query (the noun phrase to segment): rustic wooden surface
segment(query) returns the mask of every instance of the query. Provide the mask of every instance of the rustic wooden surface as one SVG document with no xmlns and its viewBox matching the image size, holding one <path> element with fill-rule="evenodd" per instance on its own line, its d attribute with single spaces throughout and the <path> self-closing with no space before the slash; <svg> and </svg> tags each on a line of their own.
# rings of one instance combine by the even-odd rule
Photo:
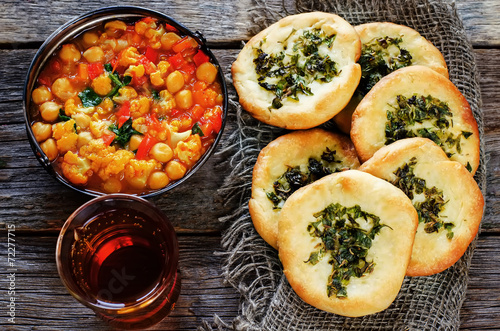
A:
<svg viewBox="0 0 500 331">
<path fill-rule="evenodd" d="M 0 328 L 10 330 L 52 330 L 107 329 L 106 325 L 97 319 L 90 310 L 77 303 L 67 292 L 58 278 L 54 258 L 56 236 L 66 217 L 88 198 L 61 185 L 48 175 L 35 158 L 27 141 L 22 114 L 22 88 L 29 64 L 37 49 L 48 35 L 66 21 L 88 10 L 110 5 L 142 5 L 141 1 L 110 1 L 94 0 L 82 2 L 67 0 L 42 1 L 3 0 L 0 4 L 0 263 Z M 239 296 L 235 290 L 223 283 L 220 266 L 222 260 L 213 253 L 219 249 L 220 235 L 225 226 L 217 220 L 234 206 L 223 205 L 215 193 L 228 169 L 224 163 L 226 155 L 216 155 L 182 186 L 160 197 L 150 199 L 168 215 L 177 230 L 181 247 L 180 269 L 184 280 L 181 295 L 174 313 L 152 329 L 163 330 L 194 330 L 204 320 L 210 320 L 215 313 L 228 322 L 238 313 Z M 461 330 L 500 330 L 500 114 L 498 107 L 500 92 L 500 0 L 459 0 L 457 6 L 474 47 L 480 78 L 484 114 L 486 150 L 489 160 L 486 210 L 470 271 L 470 281 L 465 302 L 461 311 Z M 177 19 L 191 29 L 202 31 L 227 73 L 237 54 L 241 43 L 252 37 L 253 25 L 247 12 L 262 3 L 277 7 L 281 6 L 282 0 L 201 1 L 196 0 L 170 1 L 151 0 L 146 7 L 161 11 Z M 7 293 L 7 224 L 16 224 L 16 325 L 8 324 L 6 306 L 9 299 Z M 226 128 L 226 135 L 235 128 L 235 123 L 229 122 Z M 284 0 L 288 8 L 293 9 L 293 0 Z M 234 97 L 235 90 L 229 85 L 230 94 Z"/>
</svg>

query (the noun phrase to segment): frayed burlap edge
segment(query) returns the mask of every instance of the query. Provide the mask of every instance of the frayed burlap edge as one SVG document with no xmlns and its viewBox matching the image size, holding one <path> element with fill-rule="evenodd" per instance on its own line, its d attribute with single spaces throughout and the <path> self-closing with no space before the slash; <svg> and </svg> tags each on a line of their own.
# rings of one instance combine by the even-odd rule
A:
<svg viewBox="0 0 500 331">
<path fill-rule="evenodd" d="M 277 252 L 263 241 L 255 230 L 248 212 L 248 202 L 251 191 L 252 170 L 261 149 L 285 131 L 258 122 L 242 109 L 236 100 L 230 100 L 231 119 L 237 123 L 237 130 L 230 135 L 220 153 L 227 155 L 231 173 L 218 193 L 223 196 L 226 203 L 237 203 L 240 207 L 220 220 L 229 224 L 221 240 L 222 251 L 216 253 L 223 257 L 222 271 L 226 282 L 232 285 L 242 296 L 239 315 L 233 321 L 224 321 L 215 315 L 213 322 L 204 321 L 199 330 L 458 330 L 460 322 L 459 312 L 465 298 L 469 267 L 476 241 L 472 243 L 466 253 L 454 266 L 439 274 L 427 277 L 407 277 L 397 298 L 388 309 L 380 313 L 359 318 L 348 318 L 321 311 L 304 303 L 293 291 L 283 275 Z M 353 25 L 376 21 L 389 21 L 410 26 L 418 31 L 441 50 L 449 67 L 450 79 L 468 99 L 478 124 L 482 143 L 484 131 L 479 85 L 472 48 L 454 5 L 443 1 L 421 0 L 382 0 L 352 1 L 297 0 L 294 11 L 301 12 L 317 10 L 337 13 Z M 271 8 L 265 0 L 258 0 L 250 13 L 254 12 L 255 33 L 290 13 L 284 6 Z M 484 194 L 486 189 L 486 160 L 483 142 L 481 145 L 481 162 L 475 178 Z M 231 82 L 229 73 L 226 79 Z"/>
</svg>

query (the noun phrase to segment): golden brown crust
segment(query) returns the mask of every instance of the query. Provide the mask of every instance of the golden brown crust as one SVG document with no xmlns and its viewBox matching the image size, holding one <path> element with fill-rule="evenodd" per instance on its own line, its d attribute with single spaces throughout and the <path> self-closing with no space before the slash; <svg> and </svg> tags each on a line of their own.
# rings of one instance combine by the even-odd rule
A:
<svg viewBox="0 0 500 331">
<path fill-rule="evenodd" d="M 456 225 L 452 229 L 454 234 L 451 240 L 447 238 L 447 231 L 443 229 L 429 234 L 424 231 L 424 222 L 420 223 L 417 231 L 411 260 L 407 272 L 407 276 L 426 276 L 441 272 L 454 264 L 464 253 L 478 231 L 483 212 L 484 200 L 480 190 L 470 173 L 458 162 L 450 161 L 440 147 L 430 140 L 423 138 L 411 138 L 398 141 L 377 151 L 374 156 L 362 165 L 360 169 L 380 178 L 393 182 L 396 178 L 394 171 L 415 157 L 417 162 L 414 168 L 415 176 L 425 179 L 427 188 L 434 186 L 442 191 L 445 202 L 443 210 L 439 214 L 445 222 L 452 222 Z M 422 197 L 415 195 L 414 201 L 422 201 Z"/>
<path fill-rule="evenodd" d="M 396 71 L 381 79 L 363 99 L 357 107 L 353 115 L 352 121 L 351 138 L 356 148 L 359 157 L 362 162 L 367 161 L 376 151 L 384 146 L 386 141 L 385 134 L 387 119 L 387 111 L 392 110 L 397 105 L 396 96 L 401 95 L 407 98 L 411 98 L 414 94 L 425 97 L 429 95 L 447 104 L 453 117 L 449 128 L 443 130 L 456 136 L 465 131 L 473 134 L 466 139 L 461 137 L 461 152 L 455 151 L 450 159 L 459 162 L 465 166 L 470 165 L 473 175 L 479 166 L 479 136 L 478 127 L 467 100 L 453 84 L 447 79 L 433 70 L 423 66 L 410 66 Z"/>
<path fill-rule="evenodd" d="M 240 104 L 256 118 L 265 123 L 289 129 L 308 129 L 323 123 L 330 119 L 342 109 L 348 102 L 359 82 L 361 74 L 360 66 L 356 62 L 360 57 L 361 45 L 358 35 L 350 24 L 337 15 L 319 12 L 310 12 L 286 17 L 257 34 L 243 48 L 232 66 L 233 83 L 238 93 Z M 310 86 L 314 95 L 309 96 L 300 93 L 299 101 L 287 99 L 283 101 L 283 107 L 276 109 L 269 109 L 275 94 L 258 85 L 257 76 L 253 61 L 256 55 L 254 48 L 260 47 L 267 53 L 278 53 L 287 45 L 287 53 L 293 53 L 293 44 L 301 34 L 303 30 L 310 27 L 319 28 L 329 34 L 337 33 L 331 49 L 326 47 L 319 51 L 326 54 L 336 62 L 339 75 L 327 83 L 314 82 Z"/>
<path fill-rule="evenodd" d="M 359 162 L 353 145 L 348 137 L 317 128 L 305 131 L 295 131 L 277 138 L 261 150 L 253 170 L 252 191 L 252 196 L 249 202 L 249 210 L 254 226 L 263 239 L 272 246 L 277 249 L 279 209 L 273 209 L 273 204 L 267 197 L 267 193 L 274 192 L 273 183 L 290 167 L 300 166 L 302 171 L 307 170 L 308 161 L 311 157 L 318 160 L 327 147 L 332 151 L 336 151 L 336 160 L 342 161 L 334 166 L 340 169 L 355 169 L 359 167 Z"/>
<path fill-rule="evenodd" d="M 415 30 L 403 25 L 400 25 L 389 22 L 374 22 L 355 26 L 356 31 L 360 37 L 362 45 L 369 43 L 378 38 L 390 37 L 403 39 L 399 46 L 409 52 L 412 57 L 412 65 L 422 65 L 431 68 L 448 79 L 448 71 L 446 63 L 442 54 L 434 45 L 423 37 Z M 334 121 L 342 132 L 346 133 L 350 133 L 352 114 L 361 98 L 354 99 L 338 114 L 334 117 Z"/>
<path fill-rule="evenodd" d="M 279 255 L 287 278 L 294 291 L 306 302 L 320 309 L 337 314 L 354 317 L 375 313 L 388 307 L 395 298 L 401 287 L 409 261 L 418 220 L 418 216 L 410 201 L 403 192 L 385 181 L 368 174 L 355 170 L 350 170 L 327 176 L 295 192 L 287 201 L 282 210 L 279 221 Z M 329 263 L 329 252 L 316 264 L 305 263 L 321 239 L 310 236 L 306 227 L 317 219 L 312 214 L 323 210 L 332 203 L 338 203 L 346 207 L 360 206 L 362 210 L 380 217 L 381 223 L 386 225 L 374 239 L 366 259 L 375 262 L 374 270 L 360 278 L 352 277 L 347 285 L 347 298 L 328 297 L 326 286 L 333 267 Z M 362 218 L 356 220 L 363 224 Z"/>
</svg>

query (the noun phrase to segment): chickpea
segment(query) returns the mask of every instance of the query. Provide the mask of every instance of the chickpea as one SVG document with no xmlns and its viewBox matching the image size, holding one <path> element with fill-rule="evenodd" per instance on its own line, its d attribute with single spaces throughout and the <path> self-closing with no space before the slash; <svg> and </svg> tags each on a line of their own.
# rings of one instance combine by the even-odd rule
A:
<svg viewBox="0 0 500 331">
<path fill-rule="evenodd" d="M 59 53 L 59 58 L 64 62 L 68 63 L 72 63 L 76 62 L 81 59 L 81 54 L 74 44 L 66 44 L 64 45 L 63 45 Z"/>
<path fill-rule="evenodd" d="M 103 189 L 108 193 L 119 193 L 122 189 L 122 185 L 120 181 L 116 178 L 112 177 L 108 179 L 103 183 Z"/>
<path fill-rule="evenodd" d="M 83 36 L 83 42 L 88 48 L 88 46 L 92 46 L 97 44 L 99 40 L 99 36 L 96 33 L 92 32 L 85 32 Z"/>
<path fill-rule="evenodd" d="M 101 74 L 101 75 L 93 79 L 91 85 L 94 90 L 98 95 L 103 96 L 107 95 L 112 89 L 113 88 L 111 79 L 105 74 Z"/>
<path fill-rule="evenodd" d="M 72 115 L 72 117 L 75 121 L 77 126 L 78 126 L 82 129 L 86 129 L 88 128 L 91 121 L 91 119 L 89 115 L 82 113 L 75 113 L 77 114 Z"/>
<path fill-rule="evenodd" d="M 48 122 L 53 122 L 57 120 L 59 115 L 59 111 L 63 107 L 55 102 L 49 101 L 44 103 L 40 106 L 40 112 L 43 119 Z"/>
<path fill-rule="evenodd" d="M 167 144 L 159 142 L 161 143 L 157 143 L 151 148 L 150 152 L 150 156 L 151 156 L 158 161 L 163 163 L 167 162 L 171 160 L 173 156 L 173 151 Z"/>
<path fill-rule="evenodd" d="M 160 40 L 161 44 L 163 49 L 168 50 L 170 50 L 175 43 L 181 39 L 181 37 L 175 33 L 173 32 L 170 32 L 163 34 Z"/>
<path fill-rule="evenodd" d="M 56 143 L 54 139 L 50 138 L 40 144 L 40 146 L 42 150 L 49 160 L 52 161 L 57 158 L 58 154 L 58 151 Z"/>
<path fill-rule="evenodd" d="M 41 86 L 32 91 L 32 96 L 33 102 L 36 104 L 41 104 L 52 99 L 52 94 L 49 89 L 45 86 Z"/>
<path fill-rule="evenodd" d="M 64 77 L 63 78 L 59 78 L 54 81 L 52 85 L 52 92 L 59 98 L 64 101 L 65 101 L 77 95 L 77 91 L 75 89 L 72 85 L 70 80 L 68 78 Z"/>
<path fill-rule="evenodd" d="M 92 134 L 90 132 L 84 131 L 85 132 L 81 132 L 78 134 L 77 147 L 79 149 L 83 146 L 87 145 L 93 138 Z"/>
<path fill-rule="evenodd" d="M 118 52 L 130 46 L 128 40 L 124 39 L 118 39 L 117 41 L 117 45 L 115 49 L 116 52 Z"/>
<path fill-rule="evenodd" d="M 52 136 L 52 126 L 49 124 L 44 123 L 40 122 L 35 122 L 32 126 L 32 130 L 35 137 L 38 143 L 39 142 L 44 141 Z"/>
<path fill-rule="evenodd" d="M 185 166 L 179 162 L 174 160 L 168 162 L 165 168 L 166 173 L 170 179 L 175 180 L 182 178 L 185 174 L 187 170 Z"/>
<path fill-rule="evenodd" d="M 104 62 L 105 57 L 104 52 L 101 47 L 97 46 L 93 46 L 86 50 L 83 54 L 83 55 L 88 62 L 93 63 L 100 62 Z"/>
<path fill-rule="evenodd" d="M 193 101 L 192 92 L 189 90 L 182 90 L 175 95 L 175 99 L 177 106 L 183 109 L 188 109 L 193 105 Z"/>
<path fill-rule="evenodd" d="M 152 173 L 148 179 L 148 186 L 152 189 L 157 190 L 155 189 L 160 189 L 168 185 L 169 181 L 170 181 L 166 173 L 159 171 L 157 171 Z"/>
<path fill-rule="evenodd" d="M 175 93 L 182 89 L 185 83 L 184 77 L 181 72 L 177 71 L 174 71 L 167 76 L 166 82 L 167 88 L 170 93 Z"/>
<path fill-rule="evenodd" d="M 203 63 L 198 67 L 196 71 L 196 75 L 197 79 L 205 82 L 209 84 L 213 83 L 214 82 L 217 75 L 217 69 L 213 64 L 209 62 L 204 62 L 206 63 Z"/>
<path fill-rule="evenodd" d="M 132 135 L 129 142 L 129 149 L 130 151 L 134 151 L 138 149 L 139 146 L 142 141 L 143 137 L 142 135 L 134 134 L 136 135 Z"/>
<path fill-rule="evenodd" d="M 105 24 L 105 31 L 108 36 L 114 37 L 118 38 L 119 37 L 123 34 L 123 32 L 127 30 L 127 26 L 123 21 L 115 20 L 116 21 L 112 21 Z"/>
</svg>

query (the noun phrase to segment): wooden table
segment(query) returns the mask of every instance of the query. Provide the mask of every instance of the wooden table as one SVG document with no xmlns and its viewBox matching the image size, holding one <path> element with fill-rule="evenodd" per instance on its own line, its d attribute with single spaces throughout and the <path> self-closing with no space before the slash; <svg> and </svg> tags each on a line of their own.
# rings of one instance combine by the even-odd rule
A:
<svg viewBox="0 0 500 331">
<path fill-rule="evenodd" d="M 58 26 L 88 10 L 104 6 L 125 4 L 142 5 L 143 1 L 102 1 L 96 0 L 83 2 L 68 0 L 3 0 L 0 4 L 0 223 L 1 270 L 0 328 L 9 330 L 42 329 L 50 330 L 107 329 L 106 325 L 96 318 L 93 313 L 71 297 L 61 283 L 57 274 L 54 255 L 57 235 L 65 219 L 79 206 L 90 198 L 64 187 L 47 174 L 35 158 L 29 146 L 24 127 L 22 107 L 22 88 L 29 64 L 39 46 Z M 220 249 L 220 235 L 225 226 L 217 220 L 235 206 L 224 206 L 215 192 L 222 182 L 226 169 L 223 165 L 224 155 L 213 158 L 181 187 L 159 197 L 150 199 L 168 215 L 177 230 L 181 249 L 180 267 L 183 279 L 182 293 L 174 312 L 154 329 L 167 330 L 193 330 L 204 320 L 212 320 L 213 314 L 217 314 L 228 322 L 238 313 L 239 295 L 232 287 L 225 285 L 220 273 L 221 259 L 213 253 Z M 480 76 L 485 124 L 485 142 L 489 159 L 488 170 L 487 203 L 482 228 L 472 262 L 467 297 L 461 312 L 462 330 L 500 329 L 500 114 L 498 107 L 500 96 L 500 6 L 499 0 L 459 0 L 457 6 L 473 44 Z M 224 1 L 173 0 L 169 1 L 152 0 L 147 3 L 148 8 L 159 10 L 181 21 L 190 29 L 202 31 L 227 73 L 243 42 L 251 38 L 252 24 L 246 11 L 256 5 L 254 0 Z M 15 225 L 16 244 L 15 277 L 15 324 L 9 323 L 6 306 L 10 299 L 7 260 L 7 227 Z M 268 6 L 280 7 L 283 0 L 267 0 Z M 234 129 L 235 123 L 229 122 L 225 130 L 226 135 Z M 286 0 L 288 8 L 294 8 L 292 0 Z M 234 96 L 234 88 L 229 86 L 230 94 Z"/>
</svg>

